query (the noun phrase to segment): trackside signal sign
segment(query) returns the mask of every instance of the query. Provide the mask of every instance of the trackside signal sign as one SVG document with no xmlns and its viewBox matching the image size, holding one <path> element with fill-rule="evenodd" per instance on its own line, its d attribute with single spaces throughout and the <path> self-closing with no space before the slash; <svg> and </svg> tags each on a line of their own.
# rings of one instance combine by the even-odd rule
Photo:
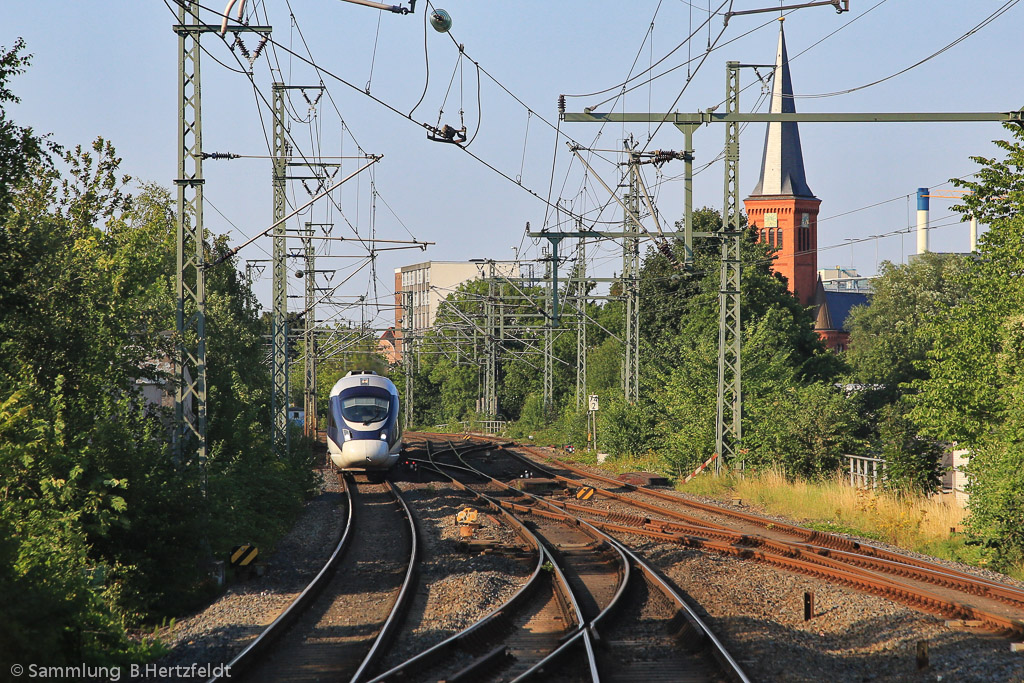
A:
<svg viewBox="0 0 1024 683">
<path fill-rule="evenodd" d="M 576 498 L 580 500 L 588 500 L 595 494 L 595 489 L 591 487 L 587 486 L 582 486 L 577 490 L 576 494 Z"/>
<path fill-rule="evenodd" d="M 241 545 L 233 547 L 230 557 L 230 562 L 232 566 L 240 567 L 244 567 L 249 565 L 257 559 L 259 552 L 258 547 L 251 545 Z"/>
</svg>

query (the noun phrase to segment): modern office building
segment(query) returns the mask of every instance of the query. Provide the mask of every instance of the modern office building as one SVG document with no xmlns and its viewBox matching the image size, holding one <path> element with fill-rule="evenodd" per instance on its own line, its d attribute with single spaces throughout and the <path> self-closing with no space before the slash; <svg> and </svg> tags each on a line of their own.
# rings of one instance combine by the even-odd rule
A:
<svg viewBox="0 0 1024 683">
<path fill-rule="evenodd" d="M 431 261 L 414 264 L 395 269 L 395 325 L 392 343 L 395 349 L 394 357 L 400 359 L 403 330 L 411 330 L 415 334 L 433 327 L 441 302 L 450 294 L 456 292 L 459 286 L 468 281 L 485 276 L 490 272 L 490 262 L 481 260 L 468 262 L 444 261 Z M 519 277 L 519 267 L 515 261 L 494 262 L 495 274 L 510 277 Z M 405 299 L 407 291 L 412 293 L 411 320 L 406 320 Z"/>
</svg>

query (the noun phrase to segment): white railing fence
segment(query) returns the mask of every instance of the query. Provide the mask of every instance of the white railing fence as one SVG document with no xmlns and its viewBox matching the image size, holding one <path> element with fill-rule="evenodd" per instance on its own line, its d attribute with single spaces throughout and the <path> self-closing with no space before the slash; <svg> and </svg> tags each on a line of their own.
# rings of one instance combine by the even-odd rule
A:
<svg viewBox="0 0 1024 683">
<path fill-rule="evenodd" d="M 458 433 L 474 433 L 497 434 L 504 432 L 508 423 L 504 420 L 481 420 L 479 421 L 462 421 L 437 425 L 433 428 L 439 432 Z"/>
<path fill-rule="evenodd" d="M 849 482 L 851 487 L 876 489 L 886 480 L 886 461 L 883 459 L 845 454 L 844 456 L 849 462 Z"/>
</svg>

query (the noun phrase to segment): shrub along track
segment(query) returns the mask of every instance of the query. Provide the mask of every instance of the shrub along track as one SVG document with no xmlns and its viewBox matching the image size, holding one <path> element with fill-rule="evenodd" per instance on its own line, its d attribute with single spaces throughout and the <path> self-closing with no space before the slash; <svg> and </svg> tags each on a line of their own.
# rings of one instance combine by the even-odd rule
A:
<svg viewBox="0 0 1024 683">
<path fill-rule="evenodd" d="M 258 681 L 365 680 L 367 672 L 384 651 L 401 621 L 413 585 L 419 544 L 411 515 L 397 487 L 390 483 L 356 483 L 352 477 L 345 480 L 349 507 L 345 531 L 330 559 L 318 575 L 288 609 L 230 663 L 231 678 Z"/>
<path fill-rule="evenodd" d="M 567 576 L 580 609 L 576 628 L 565 635 L 561 647 L 530 665 L 530 661 L 500 672 L 503 680 L 549 679 L 553 676 L 575 680 L 638 681 L 692 681 L 747 680 L 737 664 L 673 588 L 660 575 L 629 550 L 588 523 L 549 510 L 542 499 L 509 486 L 478 469 L 469 468 L 462 456 L 482 447 L 469 444 L 462 453 L 451 445 L 442 458 L 431 457 L 431 464 L 439 466 L 470 489 L 526 521 L 546 547 L 554 573 Z M 525 489 L 545 482 L 522 480 Z"/>
<path fill-rule="evenodd" d="M 528 470 L 561 483 L 568 490 L 586 485 L 595 488 L 595 496 L 585 503 L 566 497 L 551 502 L 569 512 L 586 515 L 595 526 L 611 532 L 632 534 L 662 541 L 758 561 L 898 601 L 921 610 L 984 627 L 996 633 L 1019 636 L 1024 633 L 1024 590 L 831 534 L 798 527 L 737 510 L 689 500 L 667 492 L 621 482 L 549 456 L 538 448 L 519 446 L 497 446 L 495 451 L 513 456 L 513 464 L 507 466 L 509 472 Z"/>
</svg>

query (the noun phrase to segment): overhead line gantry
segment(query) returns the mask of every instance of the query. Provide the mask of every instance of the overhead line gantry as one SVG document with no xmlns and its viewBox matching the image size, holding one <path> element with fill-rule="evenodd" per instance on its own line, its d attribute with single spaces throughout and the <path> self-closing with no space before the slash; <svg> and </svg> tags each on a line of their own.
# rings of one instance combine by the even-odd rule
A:
<svg viewBox="0 0 1024 683">
<path fill-rule="evenodd" d="M 740 293 L 740 242 L 741 238 L 738 185 L 739 169 L 739 124 L 757 122 L 845 123 L 928 122 L 1008 122 L 1024 126 L 1024 111 L 988 112 L 922 112 L 772 113 L 739 113 L 739 73 L 741 68 L 771 66 L 775 65 L 750 65 L 730 60 L 726 65 L 726 111 L 709 110 L 693 113 L 596 113 L 587 109 L 580 113 L 559 112 L 563 122 L 672 123 L 685 135 L 686 167 L 684 173 L 686 197 L 684 236 L 685 254 L 692 254 L 692 240 L 694 236 L 718 238 L 722 245 L 719 297 L 720 314 L 716 432 L 716 451 L 721 457 L 716 460 L 716 469 L 724 462 L 741 466 L 740 449 L 742 438 L 742 399 Z M 721 229 L 708 233 L 695 233 L 692 229 L 692 134 L 699 126 L 722 122 L 726 127 L 724 197 Z"/>
<path fill-rule="evenodd" d="M 178 37 L 178 145 L 176 232 L 176 309 L 175 418 L 172 446 L 176 461 L 189 463 L 194 455 L 202 472 L 202 491 L 206 491 L 205 465 L 208 453 L 207 424 L 206 303 L 205 276 L 206 260 L 203 215 L 203 169 L 200 38 L 203 34 L 220 32 L 220 26 L 201 24 L 199 16 L 200 7 L 198 0 L 178 0 L 178 23 L 172 28 Z M 270 26 L 236 26 L 233 30 L 267 35 L 272 31 Z"/>
</svg>

